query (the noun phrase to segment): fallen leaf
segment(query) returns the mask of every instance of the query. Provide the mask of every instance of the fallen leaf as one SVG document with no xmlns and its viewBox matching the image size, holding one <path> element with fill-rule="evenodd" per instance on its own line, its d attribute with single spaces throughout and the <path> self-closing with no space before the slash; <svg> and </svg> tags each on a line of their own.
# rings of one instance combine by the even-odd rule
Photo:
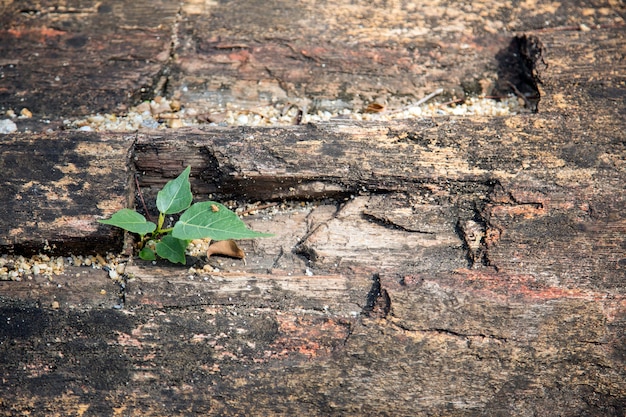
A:
<svg viewBox="0 0 626 417">
<path fill-rule="evenodd" d="M 364 110 L 365 113 L 379 113 L 383 111 L 384 111 L 385 107 L 384 105 L 374 102 L 375 103 L 370 103 Z"/>
<path fill-rule="evenodd" d="M 219 255 L 226 256 L 239 259 L 244 259 L 245 255 L 244 250 L 240 249 L 234 240 L 223 240 L 212 243 L 209 247 L 207 251 L 207 258 L 213 255 Z"/>
</svg>

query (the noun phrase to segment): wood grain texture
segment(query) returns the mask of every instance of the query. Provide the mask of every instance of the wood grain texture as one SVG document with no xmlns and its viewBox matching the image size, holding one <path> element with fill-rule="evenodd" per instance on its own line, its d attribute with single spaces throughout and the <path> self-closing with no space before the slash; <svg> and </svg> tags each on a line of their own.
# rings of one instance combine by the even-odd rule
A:
<svg viewBox="0 0 626 417">
<path fill-rule="evenodd" d="M 28 361 L 36 370 L 51 362 L 71 374 L 50 386 L 67 391 L 66 403 L 52 403 L 29 387 L 11 398 L 13 410 L 25 410 L 24 398 L 60 412 L 85 403 L 86 396 L 108 393 L 88 401 L 89 407 L 125 407 L 131 413 L 185 413 L 191 403 L 197 412 L 235 414 L 371 415 L 424 413 L 460 415 L 533 412 L 550 416 L 554 407 L 566 414 L 619 415 L 624 404 L 623 332 L 626 309 L 623 276 L 623 219 L 624 169 L 620 119 L 597 130 L 590 116 L 564 125 L 564 115 L 542 114 L 500 119 L 453 120 L 444 124 L 397 122 L 378 125 L 341 122 L 312 127 L 268 130 L 253 129 L 181 130 L 174 136 L 139 134 L 134 155 L 145 193 L 191 163 L 194 188 L 235 197 L 311 198 L 310 180 L 326 185 L 338 201 L 275 217 L 249 216 L 246 220 L 254 229 L 278 233 L 277 238 L 244 243 L 248 265 L 237 260 L 214 263 L 220 273 L 193 273 L 173 267 L 133 266 L 126 295 L 128 315 L 104 309 L 70 315 L 71 297 L 60 311 L 28 310 L 28 314 L 52 315 L 46 327 L 33 332 L 44 340 L 65 324 L 81 334 L 57 346 L 64 356 L 80 356 L 90 367 L 71 367 L 45 353 L 40 361 Z M 597 153 L 572 154 L 569 135 L 592 136 Z M 469 220 L 478 223 L 479 256 L 471 258 Z M 33 375 L 13 372 L 12 388 Z M 36 349 L 31 339 L 17 339 L 24 352 Z M 369 303 L 385 302 L 388 296 L 389 308 L 366 309 Z M 98 356 L 75 346 L 100 346 Z M 219 180 L 204 174 L 209 168 L 222 174 Z M 11 310 L 6 313 L 19 320 L 26 312 Z M 371 292 L 378 275 L 379 295 Z M 94 333 L 107 320 L 108 330 Z M 294 132 L 307 132 L 294 141 Z M 16 327 L 7 330 L 15 340 Z"/>
<path fill-rule="evenodd" d="M 100 269 L 69 268 L 64 276 L 0 283 L 0 414 L 5 415 L 370 415 L 497 416 L 502 415 L 623 416 L 626 409 L 625 336 L 626 196 L 624 7 L 614 2 L 528 2 L 514 6 L 498 1 L 460 2 L 379 3 L 200 2 L 184 1 L 176 24 L 170 19 L 178 4 L 160 2 L 156 20 L 166 24 L 149 33 L 175 33 L 172 38 L 146 41 L 145 29 L 115 32 L 150 62 L 131 78 L 103 102 L 118 104 L 125 93 L 139 91 L 146 74 L 168 69 L 166 89 L 189 106 L 207 107 L 231 100 L 241 106 L 303 97 L 318 107 L 335 108 L 381 96 L 402 102 L 444 86 L 453 92 L 470 80 L 494 80 L 497 52 L 508 44 L 511 30 L 532 34 L 545 45 L 539 113 L 497 118 L 481 117 L 363 123 L 340 119 L 314 125 L 279 128 L 191 128 L 173 131 L 143 131 L 133 135 L 62 132 L 4 137 L 2 161 L 6 173 L 3 201 L 37 219 L 89 217 L 89 223 L 135 198 L 128 181 L 135 172 L 147 201 L 188 164 L 192 166 L 192 188 L 198 199 L 305 201 L 310 203 L 276 213 L 251 214 L 244 219 L 253 229 L 277 234 L 275 238 L 241 242 L 247 262 L 216 257 L 192 259 L 194 269 L 131 261 L 123 290 Z M 103 16 L 134 20 L 137 28 L 153 27 L 142 16 L 142 1 L 132 7 L 115 2 L 98 4 Z M 44 221 L 28 232 L 39 239 L 60 237 L 67 227 Z M 11 210 L 3 227 L 4 249 L 16 243 L 5 235 L 17 226 Z M 13 22 L 31 18 L 26 7 L 16 18 L 16 2 L 4 2 Z M 174 40 L 166 65 L 153 52 Z M 94 237 L 77 228 L 72 238 L 82 243 Z M 69 20 L 90 24 L 93 10 Z M 33 15 L 34 27 L 53 14 Z M 104 210 L 97 202 L 111 201 Z"/>
</svg>

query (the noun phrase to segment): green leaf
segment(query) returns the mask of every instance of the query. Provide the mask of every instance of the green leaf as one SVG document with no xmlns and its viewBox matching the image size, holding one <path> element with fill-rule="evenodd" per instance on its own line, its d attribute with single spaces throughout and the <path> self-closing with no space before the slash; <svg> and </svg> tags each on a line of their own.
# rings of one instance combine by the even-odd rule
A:
<svg viewBox="0 0 626 417">
<path fill-rule="evenodd" d="M 178 239 L 170 235 L 165 235 L 156 245 L 156 249 L 157 255 L 163 258 L 168 260 L 173 263 L 180 263 L 184 265 L 186 263 L 185 252 L 187 245 L 187 241 Z"/>
<path fill-rule="evenodd" d="M 156 228 L 156 224 L 153 223 L 146 220 L 144 216 L 130 209 L 124 208 L 113 214 L 110 219 L 98 220 L 99 223 L 116 226 L 133 233 L 136 233 L 142 235 L 153 232 Z"/>
<path fill-rule="evenodd" d="M 154 251 L 150 248 L 148 247 L 144 247 L 139 253 L 139 255 L 140 259 L 149 261 L 156 260 L 156 255 Z"/>
<path fill-rule="evenodd" d="M 189 181 L 189 176 L 191 168 L 189 165 L 177 178 L 168 182 L 161 191 L 158 192 L 156 204 L 160 213 L 167 214 L 173 214 L 181 212 L 189 207 L 193 198 Z"/>
<path fill-rule="evenodd" d="M 188 240 L 206 238 L 210 238 L 214 240 L 243 239 L 274 236 L 273 235 L 254 231 L 247 228 L 244 222 L 242 222 L 236 214 L 221 204 L 210 201 L 193 204 L 187 211 L 182 214 L 179 220 L 175 225 L 172 234 L 175 238 Z"/>
</svg>

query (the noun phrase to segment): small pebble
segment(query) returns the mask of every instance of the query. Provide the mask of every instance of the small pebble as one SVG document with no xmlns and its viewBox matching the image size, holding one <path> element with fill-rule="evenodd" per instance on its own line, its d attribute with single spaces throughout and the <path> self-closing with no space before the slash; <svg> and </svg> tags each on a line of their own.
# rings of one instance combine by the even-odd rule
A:
<svg viewBox="0 0 626 417">
<path fill-rule="evenodd" d="M 171 110 L 170 105 L 168 101 L 160 97 L 156 97 L 150 104 L 150 110 L 153 115 L 157 115 L 163 113 L 172 111 Z"/>
<path fill-rule="evenodd" d="M 181 108 L 181 104 L 179 100 L 178 100 L 175 99 L 170 102 L 170 107 L 172 111 L 179 111 Z"/>
<path fill-rule="evenodd" d="M 23 108 L 20 112 L 20 117 L 23 118 L 32 118 L 32 112 L 27 108 Z"/>
<path fill-rule="evenodd" d="M 170 119 L 168 122 L 168 127 L 174 129 L 183 127 L 184 125 L 182 120 L 177 118 L 173 118 L 175 119 Z"/>
<path fill-rule="evenodd" d="M 154 120 L 142 120 L 141 125 L 142 127 L 152 129 L 156 129 L 160 126 L 159 125 L 158 121 Z"/>
<path fill-rule="evenodd" d="M 150 112 L 150 103 L 148 102 L 143 102 L 139 104 L 135 109 L 136 112 L 141 113 Z"/>
<path fill-rule="evenodd" d="M 14 132 L 17 131 L 17 126 L 12 120 L 8 119 L 3 119 L 1 120 L 0 121 L 0 134 L 9 134 Z"/>
<path fill-rule="evenodd" d="M 93 116 L 89 116 L 87 120 L 91 123 L 102 123 L 105 121 L 105 117 L 101 115 L 97 115 Z"/>
</svg>

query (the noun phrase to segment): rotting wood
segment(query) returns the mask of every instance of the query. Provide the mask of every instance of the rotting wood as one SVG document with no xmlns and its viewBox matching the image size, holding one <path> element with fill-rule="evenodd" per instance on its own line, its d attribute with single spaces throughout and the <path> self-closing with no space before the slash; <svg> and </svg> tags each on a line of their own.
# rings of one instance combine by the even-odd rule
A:
<svg viewBox="0 0 626 417">
<path fill-rule="evenodd" d="M 310 111 L 365 108 L 370 103 L 388 104 L 390 108 L 397 108 L 443 87 L 446 96 L 462 98 L 467 94 L 490 94 L 497 81 L 497 53 L 509 45 L 512 34 L 532 32 L 540 38 L 554 37 L 555 42 L 542 42 L 547 45 L 559 45 L 550 52 L 575 58 L 573 68 L 582 60 L 594 61 L 596 57 L 572 52 L 568 48 L 578 46 L 575 38 L 587 40 L 604 31 L 621 32 L 624 21 L 618 6 L 594 8 L 586 4 L 563 2 L 557 6 L 547 5 L 523 11 L 511 5 L 474 2 L 469 11 L 449 13 L 459 7 L 457 3 L 446 1 L 381 7 L 367 3 L 341 2 L 330 7 L 308 2 L 272 8 L 271 4 L 254 2 L 200 5 L 194 2 L 178 3 L 166 1 L 151 6 L 151 19 L 144 19 L 144 7 L 141 2 L 131 5 L 114 1 L 102 4 L 88 0 L 81 0 L 78 4 L 35 2 L 26 6 L 20 2 L 7 1 L 1 12 L 0 50 L 0 103 L 3 110 L 13 109 L 17 114 L 24 106 L 34 112 L 35 118 L 17 120 L 20 129 L 43 130 L 62 125 L 62 117 L 101 113 L 123 112 L 139 100 L 166 94 L 181 99 L 183 105 L 201 111 L 231 106 L 250 109 L 263 104 L 295 105 Z M 600 52 L 606 49 L 601 36 L 586 44 L 597 44 Z M 331 10 L 346 9 L 352 12 L 336 14 Z M 45 117 L 51 124 L 38 122 Z"/>
<path fill-rule="evenodd" d="M 446 77 L 439 64 L 451 66 L 484 47 L 490 50 L 481 59 L 495 57 L 496 44 L 460 36 L 455 27 L 487 32 L 556 25 L 536 32 L 548 50 L 539 114 L 497 119 L 485 118 L 363 124 L 344 121 L 290 129 L 193 129 L 176 132 L 142 132 L 135 152 L 140 184 L 149 195 L 189 163 L 194 167 L 194 191 L 232 198 L 277 199 L 337 197 L 304 211 L 273 217 L 249 216 L 245 219 L 256 229 L 277 232 L 277 239 L 243 242 L 249 262 L 210 260 L 220 273 L 141 264 L 130 265 L 125 310 L 116 310 L 119 289 L 102 270 L 69 268 L 65 276 L 0 283 L 0 414 L 232 415 L 584 415 L 621 416 L 626 408 L 624 263 L 624 113 L 623 29 L 613 25 L 619 6 L 591 7 L 595 2 L 538 3 L 530 9 L 485 2 L 472 3 L 483 14 L 455 13 L 457 4 L 438 3 L 441 13 L 422 13 L 431 3 L 418 4 L 415 23 L 454 46 L 446 57 L 439 45 L 417 45 L 430 52 L 435 76 Z M 265 49 L 248 41 L 259 31 L 259 9 L 234 6 L 231 1 L 220 6 L 185 2 L 184 12 L 217 19 L 228 10 L 241 11 L 248 20 L 229 15 L 223 19 L 226 34 L 245 29 L 239 43 L 224 35 L 221 45 L 201 35 L 214 29 L 210 24 L 192 33 L 205 49 L 181 44 L 182 65 L 196 62 L 222 48 L 227 63 L 241 63 L 226 80 L 255 75 L 255 58 L 273 59 L 271 38 Z M 362 28 L 335 20 L 366 38 L 379 26 L 386 37 L 400 20 L 394 14 L 388 24 L 376 20 L 378 3 L 354 6 L 364 12 Z M 409 49 L 379 42 L 356 51 L 383 51 L 383 67 Z M 331 51 L 316 50 L 310 65 L 333 64 L 335 69 L 350 69 Z M 283 16 L 308 12 L 308 2 L 296 9 L 281 9 L 266 19 L 286 25 L 275 30 L 290 30 Z M 229 92 L 255 94 L 268 86 L 245 79 Z M 389 235 L 385 254 L 367 252 L 368 238 L 382 240 Z M 57 132 L 45 136 L 62 142 L 76 133 Z M 309 47 L 298 43 L 282 51 L 293 55 Z M 302 66 L 277 57 L 275 66 Z M 367 94 L 380 93 L 371 76 Z M 355 81 L 342 72 L 328 86 L 339 80 Z M 349 55 L 356 67 L 364 57 Z M 181 26 L 183 32 L 195 27 L 191 21 Z M 389 77 L 394 86 L 406 81 Z M 467 50 L 457 48 L 468 38 Z M 379 69 L 369 62 L 362 67 Z"/>
<path fill-rule="evenodd" d="M 19 134 L 3 136 L 0 164 L 3 174 L 0 196 L 3 203 L 0 209 L 0 245 L 3 253 L 31 254 L 40 252 L 68 254 L 73 252 L 80 254 L 103 252 L 120 247 L 122 234 L 97 223 L 97 218 L 104 218 L 130 204 L 132 189 L 128 160 L 134 138 L 133 134 L 114 134 L 102 136 L 93 133 L 69 132 L 55 135 L 29 135 Z"/>
<path fill-rule="evenodd" d="M 555 405 L 564 413 L 618 415 L 624 403 L 623 334 L 626 312 L 622 241 L 626 231 L 623 212 L 624 178 L 622 121 L 584 117 L 566 124 L 558 112 L 507 118 L 374 124 L 344 122 L 288 129 L 257 129 L 183 130 L 167 140 L 158 134 L 139 134 L 134 154 L 145 194 L 189 163 L 193 166 L 193 188 L 235 197 L 310 198 L 311 188 L 300 185 L 311 177 L 319 184 L 331 184 L 338 201 L 269 219 L 249 215 L 247 220 L 256 230 L 279 233 L 277 238 L 243 243 L 248 262 L 211 260 L 220 272 L 190 271 L 142 264 L 127 267 L 126 314 L 105 308 L 85 309 L 102 295 L 75 302 L 70 292 L 59 310 L 14 305 L 14 297 L 3 300 L 5 316 L 18 323 L 26 317 L 45 317 L 41 325 L 22 328 L 10 324 L 5 333 L 20 349 L 10 349 L 7 371 L 7 413 L 26 410 L 32 402 L 58 412 L 88 403 L 90 407 L 124 407 L 159 413 L 182 409 L 193 403 L 196 410 L 214 414 L 256 414 L 359 415 L 393 413 L 443 413 L 454 399 L 454 416 L 499 409 L 517 415 L 522 409 L 549 416 Z M 480 224 L 482 259 L 473 262 L 462 225 L 471 220 Z M 223 189 L 212 189 L 208 174 L 200 175 L 207 167 L 221 174 Z M 265 195 L 268 180 L 285 181 L 283 194 Z M 34 340 L 46 340 L 55 350 L 39 350 L 36 359 L 21 357 L 37 349 Z M 29 290 L 47 306 L 57 290 Z M 571 138 L 592 137 L 593 148 L 579 141 L 582 151 L 576 152 Z M 74 335 L 55 343 L 50 337 L 67 328 Z M 62 357 L 81 357 L 81 364 L 66 363 Z M 103 281 L 111 285 L 104 271 L 92 271 Z M 48 400 L 61 392 L 66 394 L 62 403 Z M 28 362 L 27 372 L 9 364 Z M 165 395 L 178 398 L 167 402 L 152 400 Z M 98 346 L 98 355 L 84 346 Z M 51 363 L 65 374 L 45 367 Z M 309 132 L 296 140 L 294 132 Z"/>
<path fill-rule="evenodd" d="M 528 410 L 549 416 L 554 406 L 573 414 L 585 411 L 617 416 L 623 404 L 624 383 L 623 372 L 623 296 L 609 298 L 602 292 L 568 290 L 542 285 L 528 276 L 503 275 L 492 270 L 461 270 L 453 274 L 421 274 L 405 276 L 401 281 L 383 273 L 379 280 L 390 301 L 388 318 L 367 318 L 358 308 L 365 309 L 370 281 L 356 271 L 333 280 L 339 284 L 326 293 L 323 284 L 330 276 L 281 278 L 242 274 L 200 274 L 191 278 L 176 268 L 131 269 L 147 279 L 130 282 L 131 295 L 127 313 L 109 309 L 62 308 L 54 310 L 4 301 L 2 313 L 10 319 L 2 328 L 14 347 L 5 352 L 4 382 L 13 389 L 3 396 L 5 413 L 23 412 L 34 405 L 50 412 L 67 412 L 78 407 L 128 409 L 130 414 L 176 412 L 194 403 L 194 409 L 211 414 L 380 415 L 392 410 L 400 414 L 445 412 L 451 399 L 457 401 L 453 415 L 471 415 L 482 410 L 506 410 L 512 414 Z M 43 291 L 72 300 L 72 279 L 66 293 L 56 286 L 40 287 Z M 359 281 L 363 287 L 345 300 L 336 297 Z M 562 391 L 564 374 L 572 378 L 572 390 Z M 36 348 L 34 341 L 49 344 L 47 349 Z M 27 362 L 27 370 L 15 366 Z M 102 287 L 95 281 L 88 282 L 96 288 Z M 68 336 L 53 340 L 61 332 Z"/>
<path fill-rule="evenodd" d="M 0 16 L 0 102 L 3 110 L 12 109 L 18 114 L 22 108 L 28 108 L 34 115 L 34 121 L 40 118 L 51 119 L 53 127 L 59 125 L 67 117 L 104 112 L 124 111 L 141 98 L 151 97 L 163 91 L 155 91 L 163 74 L 163 70 L 170 57 L 171 31 L 168 27 L 175 21 L 179 6 L 171 1 L 151 5 L 150 19 L 145 19 L 145 7 L 140 4 L 103 3 L 90 0 L 51 2 L 45 0 L 32 2 L 4 1 Z"/>
<path fill-rule="evenodd" d="M 364 108 L 370 103 L 387 104 L 392 108 L 399 108 L 408 101 L 417 101 L 441 86 L 447 96 L 461 98 L 466 94 L 490 94 L 497 83 L 497 53 L 509 46 L 512 35 L 544 28 L 538 38 L 573 32 L 585 39 L 592 34 L 578 30 L 582 27 L 593 28 L 602 27 L 621 32 L 625 17 L 616 5 L 599 8 L 580 2 L 542 3 L 527 8 L 501 2 L 477 1 L 464 5 L 451 1 L 380 4 L 376 2 L 355 2 L 346 0 L 333 3 L 332 7 L 311 0 L 292 4 L 279 1 L 261 2 L 236 1 L 217 5 L 184 4 L 181 11 L 184 18 L 179 26 L 173 75 L 168 86 L 170 95 L 179 95 L 183 104 L 201 110 L 212 111 L 229 103 L 240 108 L 252 108 L 262 104 L 291 103 L 313 112 Z M 550 50 L 551 54 L 567 54 L 574 44 L 562 43 L 563 49 Z"/>
<path fill-rule="evenodd" d="M 27 327 L 29 336 L 21 336 L 21 327 L 8 326 L 5 332 L 25 354 L 36 349 L 33 337 L 54 343 L 58 349 L 27 360 L 11 349 L 9 360 L 31 364 L 30 375 L 8 365 L 9 411 L 24 411 L 33 400 L 51 410 L 70 410 L 90 397 L 90 407 L 132 406 L 138 402 L 147 410 L 173 410 L 193 402 L 199 410 L 215 413 L 361 414 L 395 412 L 438 412 L 449 406 L 449 389 L 464 400 L 455 406 L 457 416 L 500 407 L 516 414 L 519 407 L 547 415 L 554 404 L 573 413 L 592 410 L 617 416 L 626 392 L 621 369 L 624 319 L 623 241 L 624 149 L 621 120 L 594 119 L 591 115 L 573 122 L 557 112 L 508 118 L 372 124 L 345 122 L 271 130 L 253 129 L 183 130 L 166 140 L 161 133 L 139 134 L 134 154 L 142 188 L 148 194 L 188 163 L 194 167 L 194 190 L 251 198 L 311 198 L 311 187 L 301 186 L 309 178 L 329 188 L 339 201 L 271 220 L 249 215 L 247 221 L 257 230 L 280 233 L 277 239 L 243 243 L 249 262 L 219 265 L 223 273 L 193 273 L 175 268 L 131 267 L 125 306 L 132 315 L 101 308 L 82 310 L 100 297 L 95 294 L 81 302 L 65 301 L 80 308 L 73 314 L 67 305 L 55 312 L 37 305 L 16 307 L 12 297 L 3 301 L 5 316 L 17 322 L 27 316 L 48 317 L 40 327 Z M 362 317 L 376 273 L 390 302 L 379 319 Z M 472 262 L 461 226 L 471 219 L 484 227 L 481 262 Z M 58 333 L 60 325 L 78 334 L 57 343 L 47 337 Z M 577 375 L 567 395 L 558 387 L 564 373 Z M 282 194 L 265 194 L 269 180 L 284 181 Z M 179 398 L 164 405 L 149 399 L 164 394 L 160 386 Z M 80 357 L 85 366 L 69 365 L 51 355 L 57 351 L 65 357 Z M 65 403 L 51 403 L 47 398 L 60 390 L 67 393 Z M 213 169 L 221 174 L 223 189 L 211 189 Z M 53 381 L 43 395 L 32 390 L 48 378 Z M 67 372 L 64 377 L 44 366 L 48 362 Z M 288 392 L 296 402 L 276 397 L 275 391 Z M 99 355 L 79 348 L 99 345 Z M 46 307 L 54 296 L 37 295 Z M 111 284 L 104 272 L 93 271 L 104 282 Z M 12 294 L 11 283 L 5 283 L 5 296 Z M 592 146 L 573 138 L 592 138 Z M 27 285 L 19 282 L 18 299 Z M 551 401 L 536 401 L 547 392 Z M 296 140 L 294 132 L 309 132 Z M 31 384 L 16 392 L 26 379 Z M 601 398 L 590 407 L 589 398 Z M 118 300 L 105 298 L 106 305 Z"/>
</svg>

